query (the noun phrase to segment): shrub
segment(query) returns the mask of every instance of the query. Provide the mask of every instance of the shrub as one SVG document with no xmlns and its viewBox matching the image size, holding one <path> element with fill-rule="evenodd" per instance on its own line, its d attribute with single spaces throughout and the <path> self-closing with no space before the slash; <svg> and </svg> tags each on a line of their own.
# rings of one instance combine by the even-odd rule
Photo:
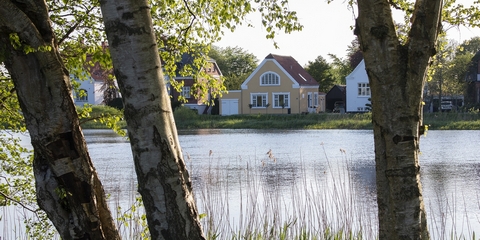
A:
<svg viewBox="0 0 480 240">
<path fill-rule="evenodd" d="M 193 110 L 187 107 L 181 106 L 182 107 L 177 107 L 175 111 L 174 112 L 174 117 L 176 121 L 181 121 L 194 119 L 198 118 L 198 114 L 197 110 Z"/>
</svg>

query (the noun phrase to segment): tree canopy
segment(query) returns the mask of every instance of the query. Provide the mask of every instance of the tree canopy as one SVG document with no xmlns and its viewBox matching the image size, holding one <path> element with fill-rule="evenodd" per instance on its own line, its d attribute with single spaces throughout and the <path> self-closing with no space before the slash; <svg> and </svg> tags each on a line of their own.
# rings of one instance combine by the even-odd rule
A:
<svg viewBox="0 0 480 240">
<path fill-rule="evenodd" d="M 318 56 L 313 62 L 309 61 L 306 66 L 305 69 L 319 84 L 319 91 L 322 92 L 327 93 L 337 82 L 333 74 L 332 73 L 332 68 L 328 62 L 321 56 Z"/>
<path fill-rule="evenodd" d="M 256 56 L 239 47 L 227 47 L 223 48 L 215 46 L 213 46 L 208 55 L 215 60 L 221 71 L 224 77 L 224 84 L 227 90 L 238 90 L 245 79 L 254 71 L 257 66 L 258 60 Z"/>
</svg>

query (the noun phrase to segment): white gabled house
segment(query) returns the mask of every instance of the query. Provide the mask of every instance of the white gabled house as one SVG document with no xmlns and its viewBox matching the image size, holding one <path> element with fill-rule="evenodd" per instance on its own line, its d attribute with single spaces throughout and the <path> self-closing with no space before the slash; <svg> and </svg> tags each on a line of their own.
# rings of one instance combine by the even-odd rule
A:
<svg viewBox="0 0 480 240">
<path fill-rule="evenodd" d="M 365 64 L 363 59 L 350 74 L 346 78 L 346 112 L 366 112 L 370 110 L 367 104 L 370 104 L 371 90 L 370 92 L 369 80 L 365 68 Z"/>
<path fill-rule="evenodd" d="M 104 83 L 103 80 L 96 80 L 90 76 L 87 80 L 82 81 L 73 76 L 70 76 L 71 78 L 80 83 L 80 87 L 73 92 L 74 101 L 76 106 L 82 106 L 85 104 L 99 105 L 103 103 L 104 98 L 103 97 L 103 92 L 101 89 Z M 80 94 L 78 93 L 83 92 Z"/>
</svg>

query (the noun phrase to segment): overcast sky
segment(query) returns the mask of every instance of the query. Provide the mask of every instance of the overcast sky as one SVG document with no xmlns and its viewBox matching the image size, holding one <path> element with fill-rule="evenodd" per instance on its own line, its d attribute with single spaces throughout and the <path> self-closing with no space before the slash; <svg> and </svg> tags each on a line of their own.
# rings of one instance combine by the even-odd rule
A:
<svg viewBox="0 0 480 240">
<path fill-rule="evenodd" d="M 216 43 L 215 46 L 226 47 L 233 47 L 237 46 L 242 48 L 248 52 L 253 53 L 261 61 L 270 53 L 294 57 L 302 66 L 306 65 L 309 61 L 313 61 L 319 56 L 324 57 L 327 61 L 331 61 L 327 54 L 331 53 L 343 58 L 346 54 L 347 47 L 355 37 L 351 28 L 354 24 L 354 16 L 351 10 L 347 10 L 347 4 L 340 0 L 327 4 L 325 0 L 290 0 L 289 6 L 291 10 L 296 11 L 300 21 L 304 28 L 301 32 L 295 32 L 292 34 L 282 34 L 276 37 L 280 49 L 275 49 L 272 41 L 265 38 L 266 33 L 261 26 L 260 17 L 257 15 L 249 15 L 248 20 L 256 27 L 237 26 L 237 30 L 233 33 L 227 32 L 220 42 Z M 461 43 L 463 41 L 471 38 L 475 36 L 480 36 L 480 29 L 470 29 L 462 28 L 460 32 L 454 29 L 448 31 L 449 38 Z M 468 5 L 472 4 L 473 0 L 461 0 L 464 4 Z"/>
</svg>

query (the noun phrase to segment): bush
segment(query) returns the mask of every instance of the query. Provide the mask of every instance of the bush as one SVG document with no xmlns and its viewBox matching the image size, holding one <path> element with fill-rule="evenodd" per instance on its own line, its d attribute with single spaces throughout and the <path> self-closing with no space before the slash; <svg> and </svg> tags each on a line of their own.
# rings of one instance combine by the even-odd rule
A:
<svg viewBox="0 0 480 240">
<path fill-rule="evenodd" d="M 113 107 L 119 110 L 123 110 L 124 107 L 122 98 L 116 98 L 110 101 L 105 105 L 112 107 Z"/>
<path fill-rule="evenodd" d="M 194 109 L 193 110 L 187 107 L 181 106 L 182 107 L 177 107 L 175 111 L 174 112 L 174 117 L 176 121 L 189 120 L 198 118 L 198 110 Z"/>
<path fill-rule="evenodd" d="M 126 123 L 123 119 L 123 111 L 116 109 L 117 108 L 101 105 L 85 105 L 87 106 L 77 108 L 77 112 L 79 113 L 80 121 L 82 128 L 87 129 L 100 129 L 109 128 L 121 134 L 123 134 L 121 130 L 126 127 Z"/>
</svg>

